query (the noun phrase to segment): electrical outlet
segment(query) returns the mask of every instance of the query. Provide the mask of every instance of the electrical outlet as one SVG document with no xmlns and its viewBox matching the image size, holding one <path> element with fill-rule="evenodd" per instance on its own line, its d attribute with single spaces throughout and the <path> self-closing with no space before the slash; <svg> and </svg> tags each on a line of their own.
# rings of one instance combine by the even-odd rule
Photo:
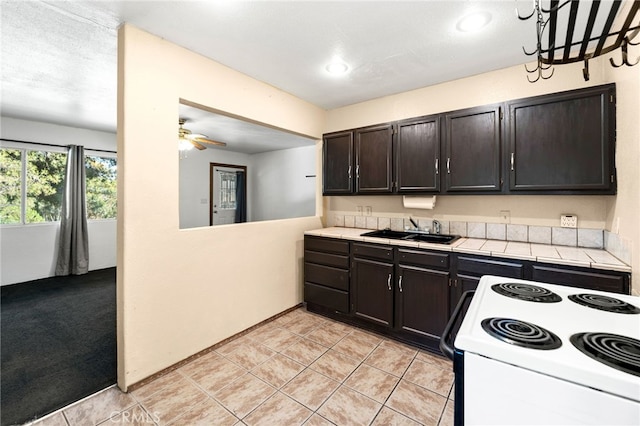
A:
<svg viewBox="0 0 640 426">
<path fill-rule="evenodd" d="M 578 219 L 576 215 L 565 214 L 561 214 L 561 227 L 566 228 L 577 228 L 577 223 Z"/>
<path fill-rule="evenodd" d="M 365 215 L 367 216 L 371 216 L 372 214 L 372 206 L 366 206 L 365 209 Z"/>
</svg>

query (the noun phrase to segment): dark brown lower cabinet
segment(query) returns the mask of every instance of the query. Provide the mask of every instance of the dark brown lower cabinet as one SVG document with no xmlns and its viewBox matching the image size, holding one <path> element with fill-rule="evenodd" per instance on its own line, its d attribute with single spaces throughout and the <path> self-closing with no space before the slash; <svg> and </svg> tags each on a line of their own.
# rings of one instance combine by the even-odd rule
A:
<svg viewBox="0 0 640 426">
<path fill-rule="evenodd" d="M 318 306 L 332 311 L 346 314 L 349 313 L 349 242 L 326 238 L 305 236 L 304 288 L 304 300 L 309 304 Z"/>
<path fill-rule="evenodd" d="M 398 270 L 398 280 L 396 304 L 396 328 L 401 331 L 411 333 L 421 337 L 439 339 L 449 318 L 449 272 L 399 265 Z"/>
<path fill-rule="evenodd" d="M 392 327 L 393 323 L 393 264 L 374 260 L 358 258 L 354 258 L 352 262 L 352 280 L 353 314 L 357 317 L 373 322 L 386 327 Z"/>
<path fill-rule="evenodd" d="M 631 277 L 629 273 L 485 256 L 420 249 L 306 236 L 305 241 L 305 266 L 304 299 L 309 310 L 390 336 L 438 353 L 438 342 L 450 315 L 464 291 L 476 289 L 483 274 L 629 294 Z"/>
</svg>

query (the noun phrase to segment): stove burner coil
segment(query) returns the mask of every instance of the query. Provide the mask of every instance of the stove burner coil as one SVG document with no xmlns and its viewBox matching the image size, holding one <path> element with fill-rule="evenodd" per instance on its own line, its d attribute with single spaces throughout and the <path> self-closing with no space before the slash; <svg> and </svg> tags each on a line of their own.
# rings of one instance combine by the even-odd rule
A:
<svg viewBox="0 0 640 426">
<path fill-rule="evenodd" d="M 608 312 L 626 314 L 640 314 L 640 309 L 637 307 L 624 301 L 612 297 L 601 295 L 584 293 L 582 294 L 578 294 L 567 296 L 570 300 L 581 305 L 600 310 Z"/>
<path fill-rule="evenodd" d="M 640 340 L 625 336 L 607 333 L 593 332 L 589 333 L 578 333 L 571 336 L 570 341 L 580 351 L 595 360 L 608 366 L 627 373 L 640 377 Z"/>
<path fill-rule="evenodd" d="M 507 343 L 526 348 L 545 350 L 555 349 L 561 347 L 562 343 L 559 337 L 553 333 L 537 325 L 514 319 L 496 317 L 484 319 L 481 323 L 483 329 L 490 335 Z"/>
<path fill-rule="evenodd" d="M 554 303 L 559 302 L 563 299 L 559 295 L 545 288 L 533 285 L 521 283 L 502 283 L 491 285 L 492 290 L 502 295 L 512 298 L 526 301 L 548 303 Z"/>
</svg>

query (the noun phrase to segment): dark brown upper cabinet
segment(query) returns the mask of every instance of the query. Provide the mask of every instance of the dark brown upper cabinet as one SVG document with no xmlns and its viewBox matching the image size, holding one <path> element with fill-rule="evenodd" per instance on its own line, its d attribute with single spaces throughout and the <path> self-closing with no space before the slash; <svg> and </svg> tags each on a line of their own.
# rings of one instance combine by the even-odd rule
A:
<svg viewBox="0 0 640 426">
<path fill-rule="evenodd" d="M 451 112 L 444 114 L 445 138 L 444 148 L 445 152 L 444 161 L 444 171 L 445 175 L 443 193 L 500 192 L 501 186 L 501 105 L 489 105 Z"/>
<path fill-rule="evenodd" d="M 353 176 L 355 175 L 354 164 L 354 156 L 353 131 L 344 131 L 324 135 L 323 142 L 323 194 L 327 195 L 332 194 L 349 194 L 353 192 Z"/>
<path fill-rule="evenodd" d="M 356 193 L 361 194 L 371 193 L 374 194 L 393 193 L 392 168 L 393 127 L 390 123 L 385 125 L 374 126 L 358 129 L 354 131 L 355 143 L 355 168 L 356 184 L 355 189 Z"/>
<path fill-rule="evenodd" d="M 436 115 L 401 121 L 397 125 L 395 153 L 395 175 L 396 189 L 397 193 L 428 192 L 438 192 L 440 188 L 440 130 L 439 115 Z"/>
<path fill-rule="evenodd" d="M 513 101 L 507 104 L 509 115 L 509 141 L 509 186 L 511 192 L 530 191 L 537 193 L 616 194 L 616 183 L 614 159 L 615 153 L 615 85 L 611 84 Z"/>
</svg>

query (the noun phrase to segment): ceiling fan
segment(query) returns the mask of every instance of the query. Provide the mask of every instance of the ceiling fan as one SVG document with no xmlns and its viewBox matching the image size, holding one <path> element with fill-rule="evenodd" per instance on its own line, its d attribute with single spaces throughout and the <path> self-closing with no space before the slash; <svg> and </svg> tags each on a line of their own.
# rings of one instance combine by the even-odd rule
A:
<svg viewBox="0 0 640 426">
<path fill-rule="evenodd" d="M 181 151 L 192 149 L 194 147 L 200 150 L 204 150 L 207 144 L 211 145 L 222 146 L 226 146 L 227 144 L 223 142 L 216 141 L 208 139 L 206 135 L 192 133 L 190 130 L 183 127 L 187 120 L 183 118 L 179 118 L 179 127 L 178 131 L 179 147 Z"/>
</svg>

